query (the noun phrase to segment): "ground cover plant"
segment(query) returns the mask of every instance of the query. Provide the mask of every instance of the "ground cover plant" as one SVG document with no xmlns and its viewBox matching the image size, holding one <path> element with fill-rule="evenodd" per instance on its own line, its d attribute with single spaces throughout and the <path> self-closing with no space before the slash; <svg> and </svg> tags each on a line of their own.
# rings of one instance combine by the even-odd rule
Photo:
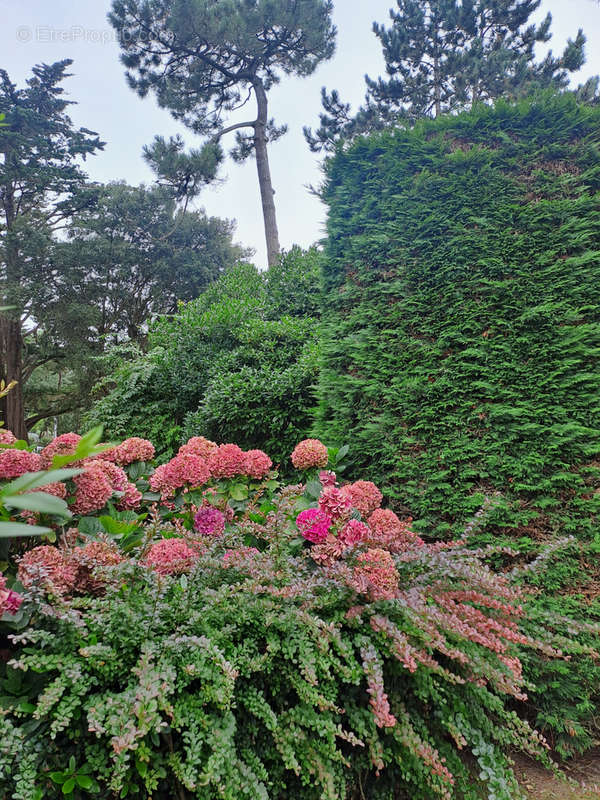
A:
<svg viewBox="0 0 600 800">
<path fill-rule="evenodd" d="M 0 793 L 15 800 L 67 797 L 250 798 L 488 798 L 515 800 L 520 796 L 507 751 L 515 747 L 548 763 L 545 741 L 516 712 L 527 694 L 516 646 L 531 648 L 541 658 L 560 658 L 552 633 L 540 627 L 534 638 L 522 632 L 524 617 L 520 594 L 508 577 L 495 574 L 484 562 L 495 548 L 475 552 L 468 544 L 485 510 L 456 543 L 427 544 L 389 508 L 377 486 L 368 480 L 342 482 L 347 448 L 329 450 L 317 439 L 302 440 L 290 455 L 297 482 L 283 483 L 266 453 L 193 436 L 168 463 L 153 467 L 154 445 L 133 437 L 107 449 L 74 434 L 61 435 L 39 453 L 28 452 L 4 432 L 0 471 L 5 486 L 23 498 L 12 521 L 42 524 L 57 538 L 10 554 L 18 569 L 0 593 L 8 638 L 1 693 Z M 45 494 L 64 501 L 72 518 L 35 509 L 27 483 L 46 469 L 70 462 L 74 473 L 45 487 Z"/>
</svg>

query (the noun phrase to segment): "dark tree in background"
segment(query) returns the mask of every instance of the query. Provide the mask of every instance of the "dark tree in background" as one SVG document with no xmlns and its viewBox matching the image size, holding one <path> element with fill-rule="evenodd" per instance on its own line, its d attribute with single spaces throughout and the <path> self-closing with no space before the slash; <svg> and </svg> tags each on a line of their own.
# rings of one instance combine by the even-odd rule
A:
<svg viewBox="0 0 600 800">
<path fill-rule="evenodd" d="M 314 132 L 305 128 L 306 138 L 313 151 L 332 150 L 339 139 L 382 127 L 391 122 L 409 125 L 418 119 L 466 109 L 478 102 L 490 102 L 500 97 L 517 98 L 536 90 L 553 87 L 560 91 L 568 86 L 570 74 L 580 69 L 584 62 L 585 37 L 581 29 L 558 58 L 550 52 L 540 62 L 536 61 L 535 46 L 549 42 L 552 17 L 549 13 L 539 25 L 529 22 L 541 4 L 540 0 L 397 0 L 398 9 L 390 11 L 391 27 L 374 23 L 373 30 L 381 42 L 386 65 L 386 77 L 373 80 L 366 76 L 367 90 L 365 104 L 354 117 L 348 105 L 343 103 L 336 92 L 323 91 L 323 112 L 320 116 L 320 127 Z"/>
<path fill-rule="evenodd" d="M 109 18 L 119 35 L 130 85 L 142 96 L 154 91 L 159 103 L 197 134 L 210 138 L 206 146 L 212 149 L 224 134 L 237 130 L 237 145 L 232 154 L 239 161 L 255 153 L 261 195 L 269 265 L 276 264 L 280 248 L 267 144 L 285 132 L 285 128 L 277 128 L 269 117 L 267 92 L 285 75 L 309 76 L 321 61 L 333 56 L 336 31 L 331 22 L 332 0 L 114 0 Z M 258 114 L 247 121 L 226 125 L 229 114 L 247 104 L 254 97 Z"/>
<path fill-rule="evenodd" d="M 0 127 L 0 306 L 13 309 L 0 312 L 0 377 L 7 382 L 17 381 L 16 387 L 0 400 L 0 412 L 5 425 L 21 438 L 27 437 L 23 401 L 23 384 L 37 364 L 24 364 L 23 345 L 24 331 L 35 330 L 34 305 L 41 304 L 48 282 L 47 248 L 54 230 L 63 226 L 76 210 L 86 206 L 90 198 L 84 190 L 86 178 L 78 162 L 104 146 L 97 135 L 84 128 L 76 129 L 66 112 L 69 102 L 64 99 L 61 84 L 68 76 L 67 69 L 72 62 L 66 60 L 50 65 L 36 66 L 24 89 L 18 89 L 4 70 L 0 70 L 0 113 L 4 113 L 6 126 Z"/>
</svg>

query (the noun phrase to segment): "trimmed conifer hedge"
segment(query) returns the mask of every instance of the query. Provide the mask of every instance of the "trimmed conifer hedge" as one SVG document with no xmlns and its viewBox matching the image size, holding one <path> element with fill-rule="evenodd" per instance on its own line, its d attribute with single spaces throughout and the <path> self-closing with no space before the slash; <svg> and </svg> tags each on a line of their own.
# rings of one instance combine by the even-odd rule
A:
<svg viewBox="0 0 600 800">
<path fill-rule="evenodd" d="M 447 536 L 495 490 L 508 500 L 502 522 L 524 535 L 567 533 L 592 536 L 600 503 L 600 213 L 600 107 L 579 104 L 572 95 L 545 96 L 515 105 L 506 103 L 420 124 L 414 129 L 377 134 L 359 140 L 328 162 L 324 197 L 330 208 L 325 272 L 324 346 L 318 431 L 330 441 L 349 442 L 356 472 L 368 470 L 426 534 Z"/>
</svg>

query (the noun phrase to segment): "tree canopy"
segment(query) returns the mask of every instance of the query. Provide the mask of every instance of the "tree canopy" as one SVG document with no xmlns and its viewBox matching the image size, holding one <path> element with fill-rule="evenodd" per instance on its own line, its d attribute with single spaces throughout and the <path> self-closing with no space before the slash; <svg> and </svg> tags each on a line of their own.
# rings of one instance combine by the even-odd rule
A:
<svg viewBox="0 0 600 800">
<path fill-rule="evenodd" d="M 314 133 L 307 127 L 304 134 L 313 150 L 331 150 L 340 138 L 351 138 L 354 134 L 379 129 L 389 123 L 412 124 L 418 119 L 466 109 L 478 102 L 489 102 L 501 97 L 515 99 L 538 89 L 566 89 L 572 72 L 578 71 L 584 62 L 585 37 L 581 29 L 559 57 L 550 52 L 540 61 L 536 60 L 536 46 L 550 42 L 552 17 L 549 13 L 539 25 L 530 20 L 541 4 L 539 0 L 397 0 L 397 10 L 390 10 L 391 27 L 374 23 L 373 31 L 381 43 L 386 66 L 386 76 L 373 79 L 366 77 L 367 89 L 365 103 L 354 117 L 336 92 L 323 91 L 320 126 Z"/>
<path fill-rule="evenodd" d="M 331 21 L 332 0 L 114 0 L 109 18 L 119 35 L 129 83 L 142 97 L 153 91 L 160 104 L 198 135 L 210 137 L 206 145 L 214 151 L 214 144 L 226 133 L 237 131 L 237 144 L 233 152 L 234 158 L 243 159 L 255 153 L 261 194 L 269 264 L 276 264 L 280 248 L 267 144 L 286 131 L 269 118 L 267 92 L 284 75 L 309 76 L 321 61 L 331 57 L 334 51 L 336 31 Z M 248 103 L 253 96 L 257 105 L 257 117 L 227 126 L 228 116 Z"/>
</svg>

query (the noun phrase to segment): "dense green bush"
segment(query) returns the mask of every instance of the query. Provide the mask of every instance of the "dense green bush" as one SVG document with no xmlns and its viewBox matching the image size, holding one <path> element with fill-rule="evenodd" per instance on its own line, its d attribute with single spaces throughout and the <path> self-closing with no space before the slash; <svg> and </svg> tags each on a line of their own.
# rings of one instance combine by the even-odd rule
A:
<svg viewBox="0 0 600 800">
<path fill-rule="evenodd" d="M 121 363 L 100 390 L 109 392 L 96 403 L 87 421 L 92 424 L 101 419 L 109 436 L 120 437 L 141 433 L 154 441 L 159 452 L 170 456 L 183 435 L 203 434 L 222 441 L 238 441 L 242 446 L 267 448 L 275 459 L 281 460 L 312 425 L 312 409 L 316 403 L 318 306 L 320 299 L 320 255 L 315 248 L 306 252 L 294 247 L 270 270 L 262 274 L 249 264 L 236 265 L 195 301 L 182 305 L 178 314 L 158 320 L 149 334 L 149 353 Z"/>
<path fill-rule="evenodd" d="M 487 493 L 501 491 L 503 498 L 478 541 L 509 545 L 528 555 L 562 534 L 575 534 L 578 540 L 549 559 L 543 578 L 527 578 L 537 595 L 530 608 L 557 617 L 576 608 L 580 619 L 598 619 L 598 535 L 600 426 L 600 107 L 578 104 L 572 95 L 548 96 L 514 105 L 502 104 L 359 140 L 329 162 L 323 194 L 330 207 L 325 271 L 323 365 L 318 433 L 333 441 L 349 441 L 355 470 L 369 469 L 395 499 L 396 507 L 415 516 L 415 527 L 429 536 L 451 536 Z M 600 670 L 597 660 L 586 657 L 565 668 L 529 661 L 528 673 L 540 686 L 533 714 L 564 753 L 588 745 L 598 734 L 596 721 Z M 582 631 L 582 645 L 599 641 Z"/>
</svg>

